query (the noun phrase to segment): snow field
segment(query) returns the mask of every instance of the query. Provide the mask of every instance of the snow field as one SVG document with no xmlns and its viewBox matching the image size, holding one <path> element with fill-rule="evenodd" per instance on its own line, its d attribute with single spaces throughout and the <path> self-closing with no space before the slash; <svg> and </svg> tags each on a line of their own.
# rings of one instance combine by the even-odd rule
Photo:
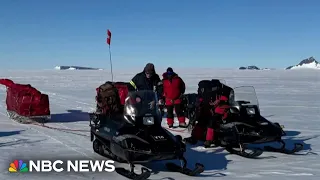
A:
<svg viewBox="0 0 320 180">
<path fill-rule="evenodd" d="M 164 161 L 143 165 L 156 171 L 150 178 L 155 180 L 212 179 L 216 178 L 223 179 L 267 179 L 274 178 L 281 179 L 319 179 L 320 173 L 320 159 L 318 155 L 320 146 L 319 138 L 320 132 L 320 72 L 316 70 L 291 70 L 251 71 L 203 69 L 199 70 L 187 70 L 177 69 L 177 73 L 184 79 L 187 85 L 187 93 L 196 91 L 198 82 L 203 79 L 223 79 L 232 87 L 244 85 L 253 85 L 256 89 L 262 113 L 267 119 L 284 125 L 288 135 L 286 142 L 291 145 L 295 142 L 304 142 L 305 150 L 299 155 L 287 155 L 266 152 L 260 157 L 264 158 L 254 160 L 228 154 L 223 148 L 216 148 L 209 151 L 198 146 L 188 148 L 186 155 L 190 168 L 194 163 L 199 162 L 205 165 L 206 171 L 199 177 L 191 177 L 166 171 L 164 167 Z M 0 179 L 28 179 L 37 180 L 70 179 L 119 180 L 125 178 L 115 173 L 38 173 L 12 174 L 8 172 L 9 163 L 15 159 L 105 159 L 93 152 L 89 134 L 89 124 L 87 112 L 93 111 L 95 106 L 95 88 L 112 77 L 105 71 L 69 71 L 44 70 L 46 71 L 0 71 L 1 78 L 9 78 L 18 83 L 28 83 L 45 93 L 49 94 L 52 119 L 47 125 L 51 127 L 79 130 L 80 131 L 60 131 L 32 125 L 24 125 L 16 123 L 6 117 L 5 87 L 0 86 L 0 151 L 1 155 L 0 162 Z M 134 74 L 115 72 L 115 81 L 129 81 Z M 189 136 L 188 130 L 176 129 L 181 132 L 174 131 L 173 133 Z M 126 168 L 127 164 L 117 164 Z M 163 119 L 164 127 L 167 122 Z M 140 170 L 138 164 L 135 169 Z"/>
</svg>

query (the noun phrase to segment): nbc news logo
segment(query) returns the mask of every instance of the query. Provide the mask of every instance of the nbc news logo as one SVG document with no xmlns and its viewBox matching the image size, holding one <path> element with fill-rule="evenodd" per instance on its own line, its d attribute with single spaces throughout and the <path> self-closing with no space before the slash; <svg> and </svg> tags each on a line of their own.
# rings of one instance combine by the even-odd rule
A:
<svg viewBox="0 0 320 180">
<path fill-rule="evenodd" d="M 94 160 L 96 161 L 90 160 L 74 160 L 76 161 L 67 160 L 65 164 L 64 161 L 60 160 L 51 161 L 49 160 L 40 160 L 32 161 L 34 160 L 29 160 L 28 165 L 22 160 L 15 160 L 9 165 L 9 169 L 8 169 L 10 173 L 14 173 L 21 172 L 19 173 L 28 172 L 64 172 L 62 171 L 73 172 L 112 172 L 115 170 L 114 161 L 110 160 L 100 160 L 102 161 Z"/>
</svg>

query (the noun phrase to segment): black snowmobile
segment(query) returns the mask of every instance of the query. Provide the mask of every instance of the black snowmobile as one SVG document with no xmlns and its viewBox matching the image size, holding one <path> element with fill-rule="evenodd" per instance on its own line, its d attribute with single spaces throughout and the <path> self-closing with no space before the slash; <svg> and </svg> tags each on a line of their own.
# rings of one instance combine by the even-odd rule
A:
<svg viewBox="0 0 320 180">
<path fill-rule="evenodd" d="M 293 144 L 295 145 L 293 149 L 289 150 L 285 148 L 285 142 L 281 138 L 286 135 L 279 123 L 273 123 L 261 116 L 258 101 L 255 90 L 253 86 L 241 86 L 232 89 L 234 90 L 230 92 L 229 102 L 231 106 L 230 110 L 230 114 L 226 122 L 222 122 L 219 127 L 217 131 L 218 135 L 218 144 L 223 147 L 225 147 L 228 152 L 249 158 L 254 158 L 261 155 L 265 151 L 278 152 L 288 154 L 292 154 L 299 151 L 303 150 L 303 145 L 299 143 Z M 269 143 L 271 142 L 277 142 L 281 144 L 281 148 L 277 148 L 270 146 L 265 146 L 262 148 L 254 148 L 250 149 L 246 147 L 251 144 L 256 144 Z M 247 149 L 251 152 L 246 152 Z"/>
<path fill-rule="evenodd" d="M 123 168 L 116 168 L 117 173 L 131 179 L 139 180 L 146 179 L 152 174 L 148 169 L 144 168 L 141 169 L 141 174 L 136 174 L 134 171 L 134 164 L 145 163 L 153 161 L 178 159 L 182 161 L 182 166 L 171 163 L 167 163 L 166 166 L 168 170 L 185 174 L 185 175 L 194 176 L 203 172 L 205 167 L 201 164 L 196 164 L 193 170 L 187 168 L 187 161 L 184 157 L 186 147 L 182 140 L 182 136 L 173 136 L 171 133 L 161 126 L 162 119 L 160 109 L 157 103 L 158 102 L 157 95 L 154 91 L 143 91 L 129 92 L 125 102 L 123 115 L 115 118 L 110 117 L 108 118 L 99 117 L 99 115 L 91 114 L 90 122 L 91 130 L 91 141 L 93 141 L 93 148 L 95 152 L 119 162 L 127 162 L 130 166 L 130 171 Z"/>
</svg>

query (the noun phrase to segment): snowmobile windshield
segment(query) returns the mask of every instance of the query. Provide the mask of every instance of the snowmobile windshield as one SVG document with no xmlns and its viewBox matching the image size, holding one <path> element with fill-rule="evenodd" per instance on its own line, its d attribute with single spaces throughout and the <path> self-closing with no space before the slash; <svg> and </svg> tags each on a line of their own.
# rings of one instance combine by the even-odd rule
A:
<svg viewBox="0 0 320 180">
<path fill-rule="evenodd" d="M 241 87 L 236 87 L 232 89 L 234 90 L 230 93 L 229 102 L 230 100 L 230 104 L 240 104 L 245 106 L 246 105 L 255 105 L 259 106 L 258 99 L 255 90 L 256 89 L 252 86 L 239 86 Z"/>
<path fill-rule="evenodd" d="M 153 91 L 147 90 L 143 90 L 141 91 L 129 92 L 129 93 L 125 101 L 124 109 L 125 115 L 136 116 L 136 117 L 151 116 L 158 116 L 161 112 L 159 107 L 158 104 L 157 94 Z"/>
</svg>

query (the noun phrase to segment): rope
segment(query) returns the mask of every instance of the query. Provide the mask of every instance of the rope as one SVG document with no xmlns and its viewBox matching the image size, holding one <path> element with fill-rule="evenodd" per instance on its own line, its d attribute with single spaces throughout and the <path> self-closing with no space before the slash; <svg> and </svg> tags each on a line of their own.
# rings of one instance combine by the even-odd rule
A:
<svg viewBox="0 0 320 180">
<path fill-rule="evenodd" d="M 41 127 L 44 127 L 50 129 L 64 131 L 80 132 L 90 132 L 90 130 L 73 129 L 65 128 L 60 128 L 49 126 L 43 124 L 37 123 L 35 123 L 33 124 Z M 179 130 L 175 130 L 170 128 L 164 127 L 166 129 L 170 131 L 177 132 L 183 132 L 187 130 L 188 129 Z"/>
<path fill-rule="evenodd" d="M 77 129 L 63 128 L 54 127 L 39 123 L 33 122 L 35 123 L 31 123 L 37 126 L 44 127 L 50 129 L 62 131 L 80 132 L 90 132 L 90 130 Z M 184 132 L 188 129 L 187 128 L 182 130 L 175 130 L 170 128 L 164 127 L 166 129 L 173 132 Z"/>
<path fill-rule="evenodd" d="M 31 123 L 37 126 L 44 127 L 50 129 L 64 131 L 81 132 L 91 132 L 88 130 L 75 129 L 65 128 L 61 128 L 49 126 L 46 125 L 41 123 L 33 122 L 35 123 Z"/>
</svg>

